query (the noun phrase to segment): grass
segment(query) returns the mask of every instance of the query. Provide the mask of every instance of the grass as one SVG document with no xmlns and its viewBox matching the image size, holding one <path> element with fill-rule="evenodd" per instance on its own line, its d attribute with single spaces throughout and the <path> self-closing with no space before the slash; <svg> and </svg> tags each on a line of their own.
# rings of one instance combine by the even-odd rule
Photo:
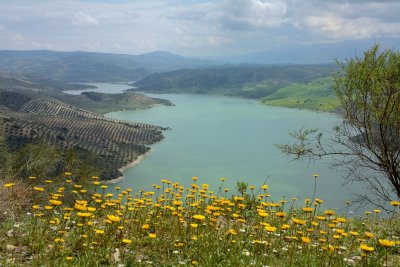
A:
<svg viewBox="0 0 400 267">
<path fill-rule="evenodd" d="M 278 90 L 274 93 L 263 99 L 262 103 L 273 106 L 280 106 L 292 108 L 308 109 L 327 112 L 332 111 L 339 106 L 339 102 L 332 87 L 333 83 L 332 78 L 320 78 L 307 83 L 294 83 Z"/>
<path fill-rule="evenodd" d="M 42 180 L 32 176 L 28 182 L 6 183 L 2 184 L 2 195 L 14 202 L 4 211 L 5 215 L 0 228 L 0 266 L 179 266 L 351 266 L 355 265 L 372 266 L 399 266 L 400 234 L 399 201 L 391 202 L 393 209 L 385 219 L 380 210 L 369 212 L 359 218 L 350 218 L 325 208 L 325 204 L 314 190 L 311 199 L 302 200 L 281 198 L 275 202 L 268 192 L 268 184 L 257 187 L 240 183 L 237 195 L 232 195 L 224 186 L 225 179 L 221 177 L 221 184 L 213 193 L 208 185 L 199 183 L 197 177 L 193 177 L 192 185 L 188 188 L 164 179 L 150 191 L 114 188 L 116 193 L 107 193 L 109 188 L 99 182 L 97 176 L 87 180 L 85 185 L 69 172 L 63 177 L 52 180 Z M 18 200 L 13 197 L 23 185 L 32 193 L 33 206 L 27 213 L 16 210 Z M 316 183 L 319 176 L 314 175 Z"/>
</svg>

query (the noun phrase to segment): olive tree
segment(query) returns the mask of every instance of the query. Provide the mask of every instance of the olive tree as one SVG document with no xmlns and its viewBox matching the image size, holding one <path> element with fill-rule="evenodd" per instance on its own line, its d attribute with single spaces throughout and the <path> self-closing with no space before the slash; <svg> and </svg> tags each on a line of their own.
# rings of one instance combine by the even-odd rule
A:
<svg viewBox="0 0 400 267">
<path fill-rule="evenodd" d="M 337 62 L 339 68 L 334 77 L 334 89 L 341 104 L 338 112 L 341 117 L 341 123 L 333 128 L 333 132 L 328 134 L 328 137 L 319 130 L 315 129 L 302 129 L 289 135 L 297 139 L 294 143 L 277 145 L 282 152 L 297 159 L 304 159 L 315 160 L 326 156 L 335 155 L 329 159 L 333 167 L 341 169 L 346 182 L 361 182 L 359 187 L 368 187 L 368 193 L 358 194 L 356 200 L 363 202 L 369 202 L 382 207 L 390 200 L 394 198 L 400 198 L 400 66 L 400 53 L 390 49 L 382 51 L 376 45 L 361 56 L 347 59 L 343 62 Z"/>
</svg>

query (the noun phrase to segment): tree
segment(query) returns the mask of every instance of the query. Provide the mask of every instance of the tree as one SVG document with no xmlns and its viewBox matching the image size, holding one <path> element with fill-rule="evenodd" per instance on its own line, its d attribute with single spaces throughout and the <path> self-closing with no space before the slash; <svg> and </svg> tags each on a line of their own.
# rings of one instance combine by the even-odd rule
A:
<svg viewBox="0 0 400 267">
<path fill-rule="evenodd" d="M 381 52 L 377 44 L 371 50 L 365 51 L 363 57 L 355 57 L 338 63 L 339 69 L 334 76 L 334 88 L 341 105 L 339 113 L 342 119 L 340 125 L 335 126 L 332 133 L 326 138 L 320 130 L 314 129 L 302 129 L 291 134 L 297 141 L 292 144 L 277 145 L 282 152 L 297 159 L 304 159 L 315 160 L 326 156 L 335 155 L 331 161 L 333 167 L 337 168 L 341 167 L 344 171 L 345 182 L 360 182 L 369 189 L 367 194 L 358 194 L 356 200 L 364 203 L 369 202 L 384 208 L 386 203 L 396 197 L 400 200 L 400 63 L 400 53 L 389 49 Z"/>
<path fill-rule="evenodd" d="M 56 150 L 56 148 L 49 145 L 43 142 L 37 143 L 29 143 L 14 153 L 12 160 L 13 171 L 10 176 L 16 179 L 25 179 L 30 176 L 36 176 L 44 178 L 48 177 L 55 177 L 59 172 L 58 167 L 60 163 L 61 159 L 60 152 Z"/>
<path fill-rule="evenodd" d="M 7 143 L 3 133 L 0 133 L 0 163 L 1 161 L 0 168 L 0 179 L 4 179 L 4 178 L 9 176 L 11 172 L 12 166 L 12 155 L 8 149 Z M 0 125 L 1 127 L 3 122 L 0 118 Z"/>
</svg>

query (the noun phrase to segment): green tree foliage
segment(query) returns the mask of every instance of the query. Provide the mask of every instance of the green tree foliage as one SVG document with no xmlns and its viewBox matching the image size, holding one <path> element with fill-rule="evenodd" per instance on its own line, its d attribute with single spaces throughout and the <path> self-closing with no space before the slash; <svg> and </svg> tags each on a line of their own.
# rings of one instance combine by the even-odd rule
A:
<svg viewBox="0 0 400 267">
<path fill-rule="evenodd" d="M 1 133 L 0 135 L 0 163 L 1 161 L 0 168 L 0 179 L 5 177 L 9 175 L 11 172 L 11 161 L 12 163 L 11 153 L 9 152 L 7 144 L 5 139 L 3 135 Z M 0 120 L 0 126 L 2 122 Z"/>
<path fill-rule="evenodd" d="M 54 177 L 57 173 L 61 158 L 61 154 L 55 148 L 44 143 L 29 143 L 15 153 L 13 156 L 12 164 L 13 168 L 12 175 L 16 178 L 25 178 L 29 176 L 36 176 L 46 178 L 47 176 Z"/>
<path fill-rule="evenodd" d="M 64 153 L 64 171 L 72 172 L 76 177 L 80 177 L 84 181 L 87 178 L 92 176 L 97 175 L 101 172 L 99 168 L 96 163 L 97 162 L 97 158 L 96 154 L 85 151 L 80 150 L 76 148 L 71 148 Z"/>
<path fill-rule="evenodd" d="M 290 135 L 297 140 L 292 144 L 277 145 L 285 154 L 293 156 L 297 159 L 306 158 L 314 160 L 325 156 L 336 155 L 331 164 L 335 167 L 343 167 L 346 173 L 345 177 L 347 182 L 360 182 L 370 190 L 368 194 L 358 195 L 357 201 L 370 202 L 383 206 L 384 201 L 392 199 L 396 196 L 400 199 L 400 53 L 389 49 L 381 52 L 377 44 L 371 49 L 366 51 L 362 57 L 355 57 L 338 64 L 340 68 L 335 77 L 335 90 L 341 105 L 341 111 L 342 123 L 334 128 L 333 134 L 327 138 L 319 131 L 315 129 L 303 129 Z"/>
</svg>

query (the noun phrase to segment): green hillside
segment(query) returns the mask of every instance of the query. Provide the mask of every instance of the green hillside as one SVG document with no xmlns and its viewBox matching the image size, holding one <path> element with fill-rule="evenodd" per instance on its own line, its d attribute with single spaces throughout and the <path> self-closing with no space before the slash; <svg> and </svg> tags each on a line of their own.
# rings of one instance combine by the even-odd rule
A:
<svg viewBox="0 0 400 267">
<path fill-rule="evenodd" d="M 329 82 L 317 79 L 330 77 L 336 66 L 332 64 L 308 65 L 233 65 L 229 64 L 218 66 L 213 62 L 183 57 L 166 52 L 156 52 L 140 55 L 129 55 L 98 53 L 76 52 L 36 51 L 0 51 L 0 71 L 21 77 L 50 90 L 55 97 L 73 105 L 86 108 L 98 112 L 108 112 L 113 108 L 122 109 L 143 108 L 138 105 L 142 100 L 136 101 L 139 95 L 108 96 L 102 95 L 103 101 L 94 101 L 100 97 L 93 94 L 70 98 L 57 94 L 54 89 L 63 90 L 80 89 L 83 85 L 76 82 L 125 82 L 134 81 L 139 91 L 154 93 L 185 93 L 221 95 L 262 100 L 264 104 L 297 108 L 302 108 L 327 111 L 333 110 L 338 104 L 328 88 Z M 127 104 L 123 99 L 131 99 L 132 105 Z M 82 101 L 86 103 L 82 107 Z"/>
<path fill-rule="evenodd" d="M 123 109 L 141 109 L 150 107 L 157 104 L 170 104 L 169 101 L 151 98 L 144 95 L 131 92 L 119 95 L 114 95 L 94 93 L 88 93 L 77 96 L 67 95 L 56 89 L 41 86 L 30 81 L 0 75 L 0 136 L 4 138 L 9 151 L 17 152 L 32 144 L 44 143 L 57 149 L 62 153 L 72 150 L 76 151 L 80 160 L 91 157 L 91 166 L 97 169 L 101 179 L 113 179 L 122 175 L 119 169 L 135 160 L 150 149 L 146 145 L 154 143 L 163 138 L 162 131 L 166 129 L 153 125 L 129 122 L 105 118 L 103 114 L 97 113 Z"/>
<path fill-rule="evenodd" d="M 312 82 L 298 83 L 294 83 L 288 86 L 281 88 L 272 94 L 262 99 L 262 103 L 273 106 L 280 106 L 292 108 L 299 108 L 323 111 L 330 111 L 334 110 L 339 106 L 339 102 L 332 87 L 333 85 L 333 78 L 321 78 L 310 81 Z"/>
<path fill-rule="evenodd" d="M 276 66 L 254 65 L 228 65 L 219 67 L 203 69 L 184 69 L 170 72 L 158 73 L 150 75 L 134 83 L 140 91 L 156 93 L 181 93 L 212 94 L 257 99 L 268 105 L 310 109 L 324 111 L 332 111 L 339 105 L 332 87 L 332 80 L 331 76 L 334 66 L 329 65 L 286 65 Z"/>
</svg>

